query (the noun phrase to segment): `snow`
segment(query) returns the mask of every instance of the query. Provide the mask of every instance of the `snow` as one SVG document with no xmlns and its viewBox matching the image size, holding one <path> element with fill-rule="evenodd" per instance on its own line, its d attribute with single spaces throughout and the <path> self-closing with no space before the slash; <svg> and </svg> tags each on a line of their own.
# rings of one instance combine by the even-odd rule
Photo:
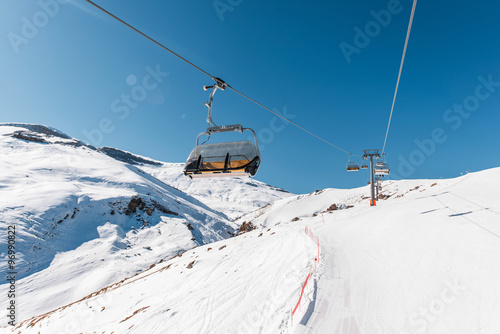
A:
<svg viewBox="0 0 500 334">
<path fill-rule="evenodd" d="M 150 174 L 167 183 L 193 196 L 214 209 L 224 213 L 231 219 L 235 219 L 247 213 L 280 199 L 289 197 L 294 195 L 285 190 L 272 186 L 251 178 L 235 178 L 199 179 L 193 180 L 183 175 L 182 171 L 185 164 L 163 163 L 161 166 L 147 166 L 141 167 Z"/>
<path fill-rule="evenodd" d="M 498 315 L 500 310 L 498 283 L 500 278 L 500 269 L 498 265 L 500 229 L 500 208 L 498 200 L 498 180 L 500 169 L 496 168 L 479 173 L 470 174 L 452 181 L 448 186 L 419 189 L 408 198 L 392 203 L 388 201 L 374 209 L 349 218 L 319 227 L 316 231 L 321 237 L 325 259 L 324 264 L 330 267 L 318 283 L 317 312 L 301 333 L 324 333 L 328 328 L 340 333 L 496 333 L 500 327 Z"/>
<path fill-rule="evenodd" d="M 437 333 L 441 334 L 497 333 L 500 329 L 500 267 L 497 262 L 500 255 L 500 167 L 447 180 L 418 180 L 384 181 L 377 207 L 369 207 L 368 187 L 353 189 L 326 189 L 309 194 L 280 196 L 281 191 L 253 180 L 237 179 L 234 184 L 247 198 L 238 198 L 236 191 L 223 198 L 231 181 L 199 183 L 181 178 L 181 164 L 137 162 L 136 158 L 123 163 L 87 147 L 76 147 L 82 160 L 72 174 L 51 159 L 67 146 L 27 143 L 5 135 L 0 146 L 9 163 L 19 161 L 16 169 L 2 168 L 13 176 L 1 180 L 0 184 L 10 191 L 3 199 L 2 220 L 19 219 L 27 243 L 36 231 L 53 226 L 41 218 L 61 216 L 78 205 L 74 226 L 81 238 L 70 243 L 74 248 L 62 250 L 68 242 L 59 236 L 42 244 L 45 248 L 60 248 L 47 269 L 28 274 L 18 283 L 21 320 L 15 327 L 0 328 L 0 333 L 333 333 L 347 334 L 368 333 Z M 155 213 L 150 226 L 139 228 L 133 219 L 123 213 L 101 215 L 110 209 L 108 201 L 122 198 L 125 206 L 138 194 L 158 202 L 179 215 Z M 221 233 L 244 223 L 254 226 L 255 230 L 225 239 Z M 275 201 L 271 203 L 257 202 L 259 192 Z M 76 223 L 86 209 L 90 224 Z M 45 258 L 27 251 L 24 257 L 40 261 Z M 292 311 L 298 302 L 303 287 L 304 294 L 292 318 Z M 26 182 L 25 175 L 36 178 L 37 184 Z M 318 271 L 314 271 L 318 250 L 319 245 Z M 191 197 L 180 190 L 193 192 L 197 198 Z M 140 219 L 152 219 L 142 211 Z M 165 185 L 173 183 L 178 190 Z"/>
<path fill-rule="evenodd" d="M 80 330 L 104 332 L 157 333 L 229 333 L 237 331 L 254 330 L 256 325 L 255 318 L 264 318 L 257 326 L 276 333 L 291 327 L 290 322 L 274 315 L 291 311 L 283 305 L 292 305 L 296 298 L 295 287 L 299 285 L 303 275 L 303 267 L 307 264 L 308 256 L 297 244 L 308 244 L 302 233 L 295 233 L 292 239 L 286 241 L 276 236 L 281 228 L 277 227 L 259 237 L 259 233 L 252 232 L 239 237 L 205 246 L 186 252 L 182 256 L 160 264 L 145 272 L 110 288 L 99 295 L 70 306 L 66 312 L 59 310 L 47 317 L 42 319 L 32 328 L 22 330 L 27 332 L 48 331 L 55 333 L 62 332 L 75 332 Z M 140 309 L 144 309 L 128 320 L 124 320 Z M 283 251 L 290 255 L 287 259 L 282 259 Z M 50 319 L 50 325 L 48 329 L 45 324 Z M 237 253 L 238 261 L 232 261 Z M 191 268 L 186 268 L 194 261 Z M 260 247 L 264 243 L 267 247 Z M 261 307 L 266 304 L 265 310 Z"/>
<path fill-rule="evenodd" d="M 269 185 L 252 178 L 244 177 L 231 178 L 201 179 L 193 180 L 183 175 L 184 164 L 178 163 L 167 163 L 154 160 L 128 152 L 112 148 L 105 147 L 98 150 L 118 160 L 138 165 L 141 169 L 160 180 L 193 196 L 211 208 L 221 212 L 231 219 L 236 219 L 243 215 L 277 200 L 294 195 L 285 190 Z"/>
<path fill-rule="evenodd" d="M 19 124 L 5 124 L 0 127 L 0 152 L 4 158 L 0 164 L 0 210 L 2 217 L 0 228 L 2 236 L 9 225 L 15 225 L 17 238 L 16 247 L 19 294 L 18 300 L 21 317 L 29 317 L 72 301 L 107 285 L 147 268 L 154 263 L 196 246 L 226 238 L 236 231 L 237 226 L 219 212 L 211 209 L 196 199 L 154 178 L 134 166 L 117 161 L 49 127 Z M 140 198 L 144 206 L 127 211 L 133 198 Z M 1 239 L 0 258 L 6 259 L 6 239 Z M 7 270 L 7 261 L 1 260 L 0 271 L 3 277 Z M 0 295 L 0 304 L 6 303 L 6 293 Z M 108 237 L 106 231 L 116 231 L 114 238 Z"/>
</svg>

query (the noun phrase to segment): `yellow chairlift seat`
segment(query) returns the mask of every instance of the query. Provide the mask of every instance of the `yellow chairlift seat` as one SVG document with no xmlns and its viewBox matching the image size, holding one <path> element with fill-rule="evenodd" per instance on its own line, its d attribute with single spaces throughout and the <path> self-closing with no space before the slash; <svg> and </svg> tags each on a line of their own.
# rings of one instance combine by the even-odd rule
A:
<svg viewBox="0 0 500 334">
<path fill-rule="evenodd" d="M 346 170 L 349 171 L 359 171 L 360 168 L 358 164 L 354 162 L 349 162 L 347 165 Z"/>
<path fill-rule="evenodd" d="M 359 171 L 360 169 L 360 168 L 359 164 L 350 160 L 352 154 L 348 154 L 348 160 L 347 164 L 346 169 L 348 172 L 351 171 Z"/>
<path fill-rule="evenodd" d="M 260 163 L 260 158 L 257 147 L 250 141 L 240 141 L 238 142 L 229 142 L 199 145 L 194 148 L 187 160 L 184 170 L 184 174 L 192 178 L 221 177 L 235 177 L 237 176 L 250 177 L 255 175 Z"/>
</svg>

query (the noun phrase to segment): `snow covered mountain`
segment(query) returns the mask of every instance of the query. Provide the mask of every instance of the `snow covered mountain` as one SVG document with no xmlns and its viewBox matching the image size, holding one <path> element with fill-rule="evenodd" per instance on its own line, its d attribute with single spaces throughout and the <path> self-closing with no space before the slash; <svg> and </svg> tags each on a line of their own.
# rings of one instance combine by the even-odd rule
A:
<svg viewBox="0 0 500 334">
<path fill-rule="evenodd" d="M 143 170 L 170 185 L 185 192 L 198 199 L 212 208 L 226 214 L 230 219 L 234 219 L 277 200 L 294 195 L 285 190 L 272 186 L 251 178 L 231 178 L 201 179 L 193 180 L 183 175 L 183 168 L 184 164 L 178 163 L 167 163 L 156 161 L 114 148 L 104 147 L 98 150 L 118 160 L 137 165 Z"/>
<path fill-rule="evenodd" d="M 135 160 L 124 162 L 124 156 L 117 156 L 119 149 L 113 152 L 117 159 L 110 157 L 110 148 L 98 150 L 57 130 L 41 125 L 17 124 L 0 124 L 0 153 L 2 157 L 0 164 L 0 235 L 6 235 L 7 226 L 15 226 L 17 238 L 16 247 L 20 317 L 29 317 L 65 304 L 147 268 L 155 263 L 197 246 L 228 238 L 236 233 L 239 226 L 228 220 L 226 214 L 213 209 L 197 199 L 158 179 L 139 168 L 138 163 L 154 166 L 163 164 L 133 156 Z M 6 238 L 0 240 L 0 272 L 3 278 L 7 271 Z M 6 294 L 1 293 L 0 304 L 6 303 Z M 266 192 L 272 187 L 264 186 Z M 2 284 L 2 291 L 8 285 Z M 236 181 L 238 188 L 242 182 Z"/>
<path fill-rule="evenodd" d="M 500 268 L 497 263 L 500 253 L 500 168 L 469 174 L 455 179 L 384 181 L 376 208 L 369 206 L 367 186 L 349 190 L 327 189 L 304 195 L 287 195 L 256 210 L 243 210 L 240 218 L 231 221 L 221 212 L 211 209 L 201 194 L 196 199 L 167 185 L 145 172 L 149 168 L 165 181 L 176 178 L 174 171 L 179 166 L 160 163 L 120 151 L 121 162 L 83 145 L 74 153 L 75 146 L 38 143 L 12 137 L 14 128 L 5 126 L 1 146 L 9 161 L 23 160 L 26 165 L 13 169 L 14 177 L 1 180 L 2 190 L 9 189 L 2 219 L 17 218 L 24 226 L 33 221 L 36 230 L 44 226 L 59 228 L 71 223 L 86 210 L 89 217 L 106 217 L 93 224 L 95 236 L 74 249 L 57 254 L 49 267 L 19 281 L 19 308 L 22 321 L 14 326 L 0 328 L 0 333 L 343 333 L 388 333 L 491 334 L 500 332 Z M 82 157 L 72 175 L 48 156 L 71 148 L 71 156 Z M 65 210 L 72 214 L 59 223 L 43 222 L 43 214 L 36 212 L 37 202 L 41 207 L 59 208 L 64 219 L 63 203 L 72 203 Z M 72 189 L 67 183 L 76 183 L 88 197 L 73 217 L 72 196 L 83 196 L 83 192 L 60 199 Z M 43 155 L 37 163 L 22 156 L 34 150 L 30 145 L 43 145 Z M 227 239 L 223 233 L 240 227 L 247 232 Z M 24 180 L 26 171 L 33 171 L 29 178 L 37 177 L 38 188 Z M 162 204 L 167 214 L 156 208 L 151 217 L 147 212 L 155 203 Z M 34 131 L 36 135 L 51 143 L 59 139 Z M 122 204 L 112 207 L 104 200 L 122 198 Z M 48 188 L 55 193 L 49 199 L 40 197 Z M 114 280 L 117 270 L 131 275 Z M 21 236 L 28 238 L 34 231 L 26 229 Z M 16 200 L 29 207 L 16 209 Z M 131 217 L 127 214 L 134 206 L 136 213 Z M 224 208 L 224 200 L 218 199 L 219 208 Z M 4 295 L 0 295 L 0 304 L 5 306 Z M 61 276 L 56 288 L 50 287 Z M 143 219 L 149 226 L 140 228 Z M 107 213 L 111 207 L 116 214 Z"/>
</svg>

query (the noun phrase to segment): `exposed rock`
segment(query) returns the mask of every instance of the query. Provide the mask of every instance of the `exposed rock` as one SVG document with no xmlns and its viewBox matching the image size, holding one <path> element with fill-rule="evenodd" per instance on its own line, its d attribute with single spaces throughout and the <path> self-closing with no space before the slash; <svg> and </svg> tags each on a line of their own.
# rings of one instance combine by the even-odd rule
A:
<svg viewBox="0 0 500 334">
<path fill-rule="evenodd" d="M 335 204 L 332 204 L 329 208 L 328 207 L 326 211 L 330 212 L 333 211 L 334 211 L 339 209 L 337 205 L 338 204 L 333 203 Z"/>
<path fill-rule="evenodd" d="M 17 131 L 11 135 L 13 136 L 11 137 L 28 141 L 42 143 L 47 143 L 47 141 L 34 133 L 22 131 Z"/>
<path fill-rule="evenodd" d="M 241 234 L 252 231 L 253 230 L 257 228 L 250 222 L 243 222 L 243 224 L 241 225 L 239 230 L 237 234 Z"/>
<path fill-rule="evenodd" d="M 142 164 L 157 166 L 161 165 L 161 163 L 144 158 L 125 151 L 109 147 L 102 147 L 97 150 L 117 160 L 127 163 L 135 165 Z"/>
<path fill-rule="evenodd" d="M 8 135 L 18 139 L 39 143 L 52 144 L 68 145 L 78 147 L 85 146 L 95 151 L 95 148 L 69 136 L 55 129 L 53 129 L 43 125 L 21 124 L 13 123 L 5 123 L 0 126 L 6 126 L 17 127 L 25 130 L 18 130 L 13 133 Z M 55 138 L 61 138 L 58 140 Z"/>
<path fill-rule="evenodd" d="M 175 215 L 173 216 L 178 216 L 180 215 L 176 212 L 170 210 L 166 208 L 162 205 L 156 202 L 157 201 L 152 201 L 153 207 L 162 213 L 166 214 Z"/>
<path fill-rule="evenodd" d="M 125 212 L 126 215 L 129 215 L 133 213 L 136 213 L 137 209 L 137 208 L 142 202 L 142 198 L 138 197 L 133 197 L 130 201 L 127 208 Z"/>
<path fill-rule="evenodd" d="M 25 124 L 15 123 L 6 123 L 1 125 L 5 126 L 20 127 L 36 133 L 44 134 L 49 136 L 62 138 L 65 139 L 72 139 L 72 138 L 58 130 L 43 125 Z"/>
<path fill-rule="evenodd" d="M 155 209 L 156 209 L 162 213 L 167 214 L 178 216 L 179 214 L 168 209 L 163 206 L 155 201 L 151 201 L 151 206 L 146 206 L 147 202 L 140 197 L 132 197 L 125 212 L 126 215 L 130 215 L 137 212 L 139 210 L 145 212 L 151 216 Z"/>
</svg>

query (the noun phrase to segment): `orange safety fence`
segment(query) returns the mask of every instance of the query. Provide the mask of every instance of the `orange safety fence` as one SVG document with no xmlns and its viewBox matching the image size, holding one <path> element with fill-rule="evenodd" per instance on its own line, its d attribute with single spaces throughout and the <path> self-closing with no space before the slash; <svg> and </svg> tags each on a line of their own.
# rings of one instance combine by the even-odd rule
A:
<svg viewBox="0 0 500 334">
<path fill-rule="evenodd" d="M 311 230 L 306 225 L 305 229 L 305 233 L 317 246 L 317 255 L 314 260 L 314 269 L 311 264 L 311 269 L 306 278 L 302 286 L 301 292 L 299 298 L 299 299 L 292 312 L 292 323 L 293 321 L 293 317 L 301 302 L 305 288 L 308 282 L 311 275 L 316 274 L 319 258 L 320 246 L 319 242 L 319 238 L 315 236 Z"/>
<path fill-rule="evenodd" d="M 303 294 L 305 288 L 310 277 L 311 273 L 311 271 L 307 276 L 305 281 L 302 287 L 300 295 L 299 300 L 292 312 L 292 318 L 300 304 Z"/>
</svg>

